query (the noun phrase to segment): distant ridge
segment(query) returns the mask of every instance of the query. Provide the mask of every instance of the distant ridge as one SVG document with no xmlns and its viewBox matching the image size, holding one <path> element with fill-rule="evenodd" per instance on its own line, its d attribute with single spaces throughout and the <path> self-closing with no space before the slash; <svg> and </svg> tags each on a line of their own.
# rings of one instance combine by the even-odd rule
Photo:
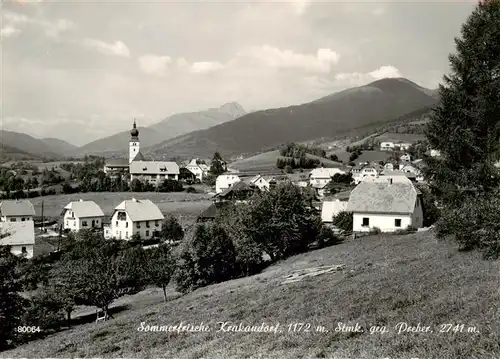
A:
<svg viewBox="0 0 500 359">
<path fill-rule="evenodd" d="M 272 148 L 286 142 L 299 142 L 313 140 L 324 137 L 333 137 L 357 128 L 392 120 L 417 110 L 435 105 L 438 100 L 433 90 L 426 89 L 407 79 L 401 78 L 389 78 L 376 81 L 366 85 L 349 89 L 332 94 L 311 102 L 299 105 L 253 112 L 242 116 L 236 119 L 210 128 L 189 133 L 163 142 L 146 150 L 154 157 L 170 156 L 191 157 L 207 157 L 218 149 L 225 157 L 245 153 L 256 153 L 265 149 Z"/>
</svg>

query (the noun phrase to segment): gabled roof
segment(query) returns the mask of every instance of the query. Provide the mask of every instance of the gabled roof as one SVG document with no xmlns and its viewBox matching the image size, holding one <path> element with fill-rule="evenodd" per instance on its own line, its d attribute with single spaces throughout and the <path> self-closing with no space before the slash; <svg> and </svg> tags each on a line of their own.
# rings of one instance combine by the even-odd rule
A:
<svg viewBox="0 0 500 359">
<path fill-rule="evenodd" d="M 35 211 L 32 203 L 28 200 L 5 200 L 0 203 L 0 212 L 2 216 L 36 216 Z"/>
<path fill-rule="evenodd" d="M 135 175 L 146 174 L 180 174 L 179 167 L 176 162 L 158 161 L 133 161 L 130 165 L 130 173 Z"/>
<path fill-rule="evenodd" d="M 133 159 L 132 162 L 137 161 L 148 161 L 150 160 L 146 158 L 140 150 L 139 151 Z"/>
<path fill-rule="evenodd" d="M 417 197 L 417 192 L 415 188 L 412 184 L 402 183 L 362 182 L 353 190 L 349 199 L 347 210 L 354 212 L 383 213 L 413 213 Z"/>
<path fill-rule="evenodd" d="M 67 210 L 71 210 L 74 212 L 74 216 L 77 218 L 100 217 L 105 217 L 104 213 L 100 207 L 93 201 L 85 201 L 82 200 L 78 201 L 74 201 L 70 203 L 64 207 L 64 212 Z"/>
<path fill-rule="evenodd" d="M 112 159 L 108 160 L 105 164 L 106 167 L 129 167 L 129 160 L 125 159 L 117 158 L 119 159 Z"/>
<path fill-rule="evenodd" d="M 223 201 L 225 202 L 217 202 L 213 203 L 198 216 L 198 219 L 214 219 L 221 209 L 226 208 L 234 203 L 227 201 Z"/>
<path fill-rule="evenodd" d="M 22 222 L 0 222 L 0 245 L 34 245 L 35 241 L 34 234 L 34 221 L 24 221 Z"/>
<path fill-rule="evenodd" d="M 148 199 L 140 200 L 134 199 L 129 200 L 125 200 L 115 207 L 115 211 L 125 211 L 128 215 L 132 221 L 164 220 L 164 217 L 159 208 L 152 201 Z"/>
<path fill-rule="evenodd" d="M 329 178 L 334 176 L 335 174 L 340 173 L 345 173 L 345 172 L 337 168 L 314 168 L 310 173 L 310 177 L 317 178 Z"/>
<path fill-rule="evenodd" d="M 225 189 L 221 192 L 215 195 L 214 197 L 225 197 L 231 193 L 235 192 L 252 191 L 256 190 L 258 188 L 252 183 L 247 183 L 243 181 L 238 181 L 231 186 Z"/>
</svg>

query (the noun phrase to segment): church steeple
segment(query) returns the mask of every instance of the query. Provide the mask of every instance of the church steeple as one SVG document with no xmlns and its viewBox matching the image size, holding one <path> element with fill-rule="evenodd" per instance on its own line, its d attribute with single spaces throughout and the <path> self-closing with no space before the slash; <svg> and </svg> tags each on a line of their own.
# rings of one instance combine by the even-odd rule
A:
<svg viewBox="0 0 500 359">
<path fill-rule="evenodd" d="M 140 145 L 139 138 L 138 139 L 139 132 L 137 128 L 135 118 L 134 120 L 133 127 L 131 131 L 130 130 L 131 138 L 129 142 L 129 163 L 131 163 L 138 154 L 140 149 Z"/>
<path fill-rule="evenodd" d="M 138 141 L 138 140 L 139 130 L 138 132 L 136 125 L 136 121 L 134 117 L 134 119 L 133 128 L 130 133 L 131 133 L 131 141 Z"/>
</svg>

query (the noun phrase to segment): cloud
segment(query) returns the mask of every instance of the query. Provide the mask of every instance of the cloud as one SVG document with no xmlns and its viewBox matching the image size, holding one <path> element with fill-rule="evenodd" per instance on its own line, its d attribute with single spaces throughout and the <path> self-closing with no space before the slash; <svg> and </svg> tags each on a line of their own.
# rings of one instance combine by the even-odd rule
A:
<svg viewBox="0 0 500 359">
<path fill-rule="evenodd" d="M 153 75 L 162 77 L 166 75 L 168 66 L 173 60 L 168 56 L 159 56 L 149 54 L 151 55 L 144 55 L 139 57 L 138 61 L 140 70 L 149 75 Z"/>
<path fill-rule="evenodd" d="M 11 26 L 5 26 L 7 27 L 3 27 L 0 31 L 0 37 L 5 38 L 13 37 L 18 35 L 20 32 L 20 30 Z"/>
<path fill-rule="evenodd" d="M 385 78 L 398 78 L 403 76 L 398 69 L 391 65 L 385 65 L 373 71 L 366 73 L 353 72 L 351 73 L 340 73 L 335 76 L 335 80 L 337 80 L 345 83 L 348 85 L 356 86 L 365 84 L 368 82 Z"/>
<path fill-rule="evenodd" d="M 191 65 L 191 71 L 195 73 L 205 73 L 217 71 L 222 69 L 226 66 L 218 62 L 196 62 Z"/>
<path fill-rule="evenodd" d="M 29 17 L 25 15 L 10 11 L 5 11 L 3 14 L 4 21 L 8 24 L 6 25 L 13 27 L 13 25 L 20 26 L 25 26 L 29 24 L 41 27 L 46 35 L 47 36 L 52 38 L 57 39 L 61 33 L 76 28 L 76 25 L 71 21 L 67 19 L 57 19 L 51 20 L 43 19 L 39 18 Z"/>
<path fill-rule="evenodd" d="M 337 64 L 341 56 L 333 50 L 324 48 L 318 49 L 316 55 L 304 54 L 294 52 L 290 50 L 282 50 L 268 45 L 264 45 L 259 47 L 252 47 L 238 54 L 238 57 L 246 59 L 251 59 L 260 63 L 260 65 L 273 68 L 290 69 L 299 69 L 310 72 L 327 73 L 331 71 L 332 66 Z"/>
<path fill-rule="evenodd" d="M 116 41 L 110 44 L 103 41 L 94 39 L 87 38 L 83 40 L 83 46 L 88 47 L 86 48 L 94 49 L 106 55 L 118 56 L 123 57 L 130 57 L 130 51 L 128 47 L 121 41 Z"/>
</svg>

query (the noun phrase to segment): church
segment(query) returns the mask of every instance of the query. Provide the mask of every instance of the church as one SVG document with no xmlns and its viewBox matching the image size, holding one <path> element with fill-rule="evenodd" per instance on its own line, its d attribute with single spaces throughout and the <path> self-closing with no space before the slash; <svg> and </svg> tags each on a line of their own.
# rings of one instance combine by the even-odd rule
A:
<svg viewBox="0 0 500 359">
<path fill-rule="evenodd" d="M 131 180 L 136 178 L 144 182 L 148 182 L 155 185 L 160 184 L 166 179 L 178 180 L 179 172 L 179 166 L 174 162 L 149 160 L 141 153 L 140 148 L 139 132 L 134 119 L 133 127 L 130 132 L 129 149 L 129 159 L 111 159 L 104 165 L 104 172 L 112 177 L 123 176 L 127 176 Z"/>
</svg>

